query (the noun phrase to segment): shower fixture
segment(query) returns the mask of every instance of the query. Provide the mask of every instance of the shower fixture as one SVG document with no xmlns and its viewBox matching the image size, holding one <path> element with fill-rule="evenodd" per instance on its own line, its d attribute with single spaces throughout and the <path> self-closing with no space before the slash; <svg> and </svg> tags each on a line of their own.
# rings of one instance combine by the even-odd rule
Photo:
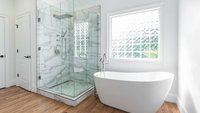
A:
<svg viewBox="0 0 200 113">
<path fill-rule="evenodd" d="M 68 14 L 60 14 L 62 15 L 53 14 L 53 17 L 57 19 L 62 19 L 74 17 L 72 15 Z"/>
<path fill-rule="evenodd" d="M 67 29 L 64 33 L 62 30 L 62 33 L 61 37 L 65 37 L 65 36 L 67 32 Z"/>
</svg>

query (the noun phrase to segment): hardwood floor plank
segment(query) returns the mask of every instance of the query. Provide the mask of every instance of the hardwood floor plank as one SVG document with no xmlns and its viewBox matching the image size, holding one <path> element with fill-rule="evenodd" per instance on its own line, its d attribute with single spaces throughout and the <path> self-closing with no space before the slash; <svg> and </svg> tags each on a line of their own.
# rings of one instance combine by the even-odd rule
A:
<svg viewBox="0 0 200 113">
<path fill-rule="evenodd" d="M 0 112 L 2 108 L 3 109 L 10 107 L 9 108 L 14 105 L 17 105 L 21 102 L 29 100 L 32 96 L 30 94 L 26 94 L 25 96 L 19 98 L 13 99 L 15 100 L 6 101 L 2 102 L 2 105 L 0 105 Z"/>
<path fill-rule="evenodd" d="M 31 103 L 34 101 L 31 101 L 37 99 L 35 95 L 34 97 L 30 94 L 24 97 L 27 97 L 22 99 L 23 100 L 18 99 L 18 101 L 16 101 L 13 103 L 7 104 L 8 106 L 2 109 L 1 108 L 1 113 L 22 113 L 19 111 L 24 111 L 25 110 L 25 106 L 26 107 Z M 38 101 L 40 99 L 39 97 Z"/>
<path fill-rule="evenodd" d="M 29 110 L 30 112 L 31 109 L 35 109 L 36 106 L 39 105 L 40 102 L 45 100 L 45 98 L 38 98 L 41 96 L 35 95 L 31 95 L 33 96 L 31 100 L 27 102 L 25 103 L 27 104 L 22 104 L 21 102 L 21 106 L 17 106 L 20 108 L 14 112 L 12 113 L 20 113 L 27 112 Z"/>
<path fill-rule="evenodd" d="M 92 108 L 91 112 L 88 113 L 98 113 L 102 111 L 103 108 L 104 110 L 104 105 L 102 103 L 99 102 Z"/>
<path fill-rule="evenodd" d="M 46 101 L 39 103 L 37 107 L 33 109 L 33 112 L 31 113 L 40 113 L 44 112 L 50 108 L 50 104 L 51 106 L 54 102 L 54 100 L 49 100 L 47 99 Z M 28 112 L 28 111 L 27 110 L 27 112 Z"/>
<path fill-rule="evenodd" d="M 114 113 L 114 109 L 105 105 L 104 106 L 104 107 L 102 111 L 102 113 Z"/>
<path fill-rule="evenodd" d="M 17 87 L 12 87 L 4 89 L 0 89 L 0 113 L 126 113 L 126 112 L 110 107 L 101 103 L 97 96 L 93 95 L 92 95 L 86 99 L 77 106 L 76 107 L 70 106 L 67 105 L 59 102 L 37 94 L 29 92 L 21 88 Z M 180 113 L 176 104 L 165 102 L 162 106 L 158 111 L 157 113 Z"/>
</svg>

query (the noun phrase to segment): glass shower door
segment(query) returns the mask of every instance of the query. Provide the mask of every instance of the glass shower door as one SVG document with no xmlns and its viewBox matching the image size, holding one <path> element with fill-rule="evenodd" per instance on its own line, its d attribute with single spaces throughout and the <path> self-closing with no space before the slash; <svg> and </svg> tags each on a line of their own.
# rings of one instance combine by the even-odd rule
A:
<svg viewBox="0 0 200 113">
<path fill-rule="evenodd" d="M 38 12 L 37 17 L 38 17 L 37 28 L 37 62 L 38 88 L 39 88 L 43 90 L 58 94 L 62 94 L 63 92 L 63 88 L 62 84 L 64 84 L 70 81 L 70 77 L 69 62 L 70 60 L 68 56 L 69 54 L 68 52 L 70 48 L 68 44 L 71 38 L 69 37 L 73 37 L 73 0 L 61 0 L 63 1 L 58 0 L 53 2 L 42 0 L 38 0 L 37 5 Z M 69 94 L 73 96 L 75 94 Z"/>
</svg>

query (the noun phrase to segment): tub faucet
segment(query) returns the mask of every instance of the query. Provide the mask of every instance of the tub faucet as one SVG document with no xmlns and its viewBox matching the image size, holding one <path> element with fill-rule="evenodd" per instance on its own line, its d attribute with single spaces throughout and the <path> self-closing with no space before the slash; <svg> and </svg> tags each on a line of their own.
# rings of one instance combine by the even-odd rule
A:
<svg viewBox="0 0 200 113">
<path fill-rule="evenodd" d="M 105 62 L 107 58 L 106 53 L 105 54 L 104 52 L 103 57 L 101 57 L 99 61 L 101 62 L 103 71 L 105 71 Z"/>
</svg>

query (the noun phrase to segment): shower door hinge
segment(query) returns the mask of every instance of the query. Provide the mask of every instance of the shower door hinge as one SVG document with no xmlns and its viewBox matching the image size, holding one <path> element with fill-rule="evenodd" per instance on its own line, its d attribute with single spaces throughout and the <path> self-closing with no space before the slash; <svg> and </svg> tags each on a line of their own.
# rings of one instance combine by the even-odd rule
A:
<svg viewBox="0 0 200 113">
<path fill-rule="evenodd" d="M 19 77 L 19 73 L 17 73 L 17 77 Z"/>
<path fill-rule="evenodd" d="M 41 49 L 41 47 L 38 47 L 38 51 L 42 50 Z"/>
<path fill-rule="evenodd" d="M 41 80 L 41 76 L 38 76 L 38 79 Z"/>
<path fill-rule="evenodd" d="M 20 27 L 18 26 L 20 25 L 16 24 L 16 28 Z"/>
<path fill-rule="evenodd" d="M 38 22 L 41 22 L 41 18 L 38 18 Z"/>
</svg>

